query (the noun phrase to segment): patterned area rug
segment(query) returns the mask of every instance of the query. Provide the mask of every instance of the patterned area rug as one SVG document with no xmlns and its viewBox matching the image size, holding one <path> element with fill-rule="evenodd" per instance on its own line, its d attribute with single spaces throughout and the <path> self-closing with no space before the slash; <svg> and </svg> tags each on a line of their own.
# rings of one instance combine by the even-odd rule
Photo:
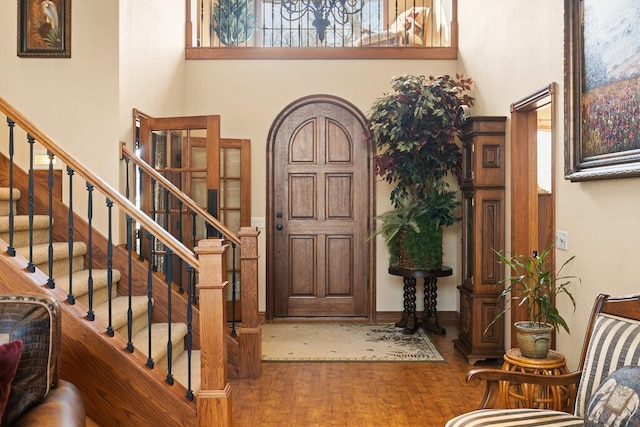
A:
<svg viewBox="0 0 640 427">
<path fill-rule="evenodd" d="M 262 361 L 410 361 L 414 362 L 433 361 L 444 361 L 444 359 L 424 332 L 420 328 L 414 335 L 404 335 L 401 328 L 397 328 L 392 324 L 336 323 L 268 323 L 263 325 Z"/>
</svg>

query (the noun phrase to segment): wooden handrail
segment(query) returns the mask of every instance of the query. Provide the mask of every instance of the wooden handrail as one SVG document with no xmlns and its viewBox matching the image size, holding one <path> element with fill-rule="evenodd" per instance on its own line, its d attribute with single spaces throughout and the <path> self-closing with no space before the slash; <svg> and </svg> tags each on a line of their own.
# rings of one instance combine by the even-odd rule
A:
<svg viewBox="0 0 640 427">
<path fill-rule="evenodd" d="M 122 158 L 127 158 L 149 175 L 154 179 L 159 182 L 173 195 L 180 200 L 189 208 L 194 211 L 203 218 L 206 222 L 222 232 L 227 240 L 230 240 L 240 247 L 241 243 L 240 238 L 236 235 L 217 219 L 201 207 L 192 199 L 147 163 L 141 159 L 126 147 L 126 143 L 121 142 L 121 148 L 120 152 Z"/>
<path fill-rule="evenodd" d="M 0 96 L 0 110 L 43 146 L 84 179 L 106 196 L 143 227 L 150 232 L 177 255 L 194 268 L 199 270 L 200 264 L 194 253 L 140 210 L 130 201 L 112 187 L 76 161 L 63 149 L 42 132 L 28 119 Z"/>
</svg>

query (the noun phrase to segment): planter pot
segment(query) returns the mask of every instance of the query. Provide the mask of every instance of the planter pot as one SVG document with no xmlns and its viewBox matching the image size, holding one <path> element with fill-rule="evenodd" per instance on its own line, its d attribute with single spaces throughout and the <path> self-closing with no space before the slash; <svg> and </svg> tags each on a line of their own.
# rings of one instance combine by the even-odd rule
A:
<svg viewBox="0 0 640 427">
<path fill-rule="evenodd" d="M 540 325 L 527 321 L 523 321 L 521 322 L 515 322 L 514 324 L 516 328 L 516 337 L 521 354 L 526 357 L 543 359 L 541 358 L 546 358 L 550 348 L 553 327 L 549 325 Z"/>
</svg>

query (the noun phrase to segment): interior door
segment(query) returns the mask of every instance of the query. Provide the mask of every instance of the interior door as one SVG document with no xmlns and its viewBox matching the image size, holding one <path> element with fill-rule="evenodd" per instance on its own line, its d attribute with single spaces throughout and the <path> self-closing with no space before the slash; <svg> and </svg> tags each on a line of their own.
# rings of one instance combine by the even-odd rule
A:
<svg viewBox="0 0 640 427">
<path fill-rule="evenodd" d="M 368 239 L 371 228 L 373 198 L 371 168 L 372 152 L 365 140 L 365 119 L 356 108 L 342 100 L 327 96 L 306 97 L 292 104 L 279 115 L 271 129 L 269 138 L 267 242 L 268 315 L 278 317 L 308 317 L 329 316 L 334 317 L 369 316 L 372 305 L 372 241 Z"/>
</svg>

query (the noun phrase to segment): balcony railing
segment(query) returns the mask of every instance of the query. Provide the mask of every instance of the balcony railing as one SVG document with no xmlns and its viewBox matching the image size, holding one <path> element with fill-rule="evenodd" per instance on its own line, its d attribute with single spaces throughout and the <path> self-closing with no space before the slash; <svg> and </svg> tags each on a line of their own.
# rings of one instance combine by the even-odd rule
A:
<svg viewBox="0 0 640 427">
<path fill-rule="evenodd" d="M 186 34 L 188 59 L 259 58 L 269 59 L 284 58 L 338 58 L 351 59 L 418 58 L 455 59 L 457 54 L 457 0 L 327 0 L 321 1 L 299 0 L 187 0 L 187 17 Z"/>
</svg>

